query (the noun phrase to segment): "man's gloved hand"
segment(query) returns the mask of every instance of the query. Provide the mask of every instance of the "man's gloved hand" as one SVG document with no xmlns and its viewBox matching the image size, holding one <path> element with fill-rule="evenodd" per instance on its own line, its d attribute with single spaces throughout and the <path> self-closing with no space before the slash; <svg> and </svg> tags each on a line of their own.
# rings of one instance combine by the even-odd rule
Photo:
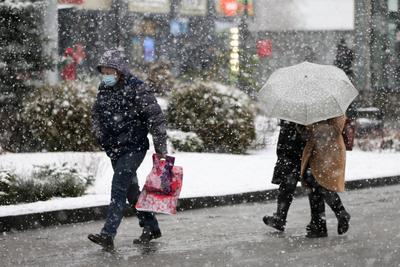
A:
<svg viewBox="0 0 400 267">
<path fill-rule="evenodd" d="M 166 160 L 167 154 L 165 154 L 157 153 L 158 158 L 162 161 L 162 160 Z"/>
</svg>

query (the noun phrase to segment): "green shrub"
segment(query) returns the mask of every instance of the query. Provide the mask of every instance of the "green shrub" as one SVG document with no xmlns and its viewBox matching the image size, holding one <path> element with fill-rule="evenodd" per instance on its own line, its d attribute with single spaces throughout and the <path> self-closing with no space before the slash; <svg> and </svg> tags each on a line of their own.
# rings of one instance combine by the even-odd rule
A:
<svg viewBox="0 0 400 267">
<path fill-rule="evenodd" d="M 52 196 L 65 197 L 75 197 L 83 195 L 87 186 L 92 184 L 93 180 L 93 177 L 88 175 L 81 176 L 76 169 L 68 166 L 64 163 L 61 167 L 57 167 L 48 165 L 38 166 L 34 172 L 33 171 L 32 177 L 34 180 L 47 182 L 48 189 L 43 192 L 51 192 Z"/>
<path fill-rule="evenodd" d="M 203 142 L 205 151 L 212 152 L 235 153 L 244 153 L 255 138 L 254 113 L 254 108 L 250 99 L 247 95 L 235 88 L 226 86 L 212 82 L 196 82 L 189 84 L 182 84 L 175 89 L 171 96 L 167 112 L 168 116 L 168 120 L 171 128 L 178 129 L 187 132 L 193 132 L 197 134 Z"/>
<path fill-rule="evenodd" d="M 18 196 L 18 192 L 15 189 L 15 185 L 17 181 L 17 177 L 16 175 L 6 171 L 0 171 L 0 205 L 6 205 L 13 204 L 12 200 L 17 198 L 16 197 Z"/>
<path fill-rule="evenodd" d="M 184 132 L 177 130 L 170 130 L 166 133 L 168 134 L 168 139 L 171 143 L 174 149 L 179 151 L 192 152 L 200 152 L 204 150 L 203 142 L 198 136 L 198 135 L 192 132 Z"/>
<path fill-rule="evenodd" d="M 96 93 L 96 87 L 90 83 L 66 82 L 56 86 L 47 86 L 37 89 L 33 92 L 25 99 L 21 115 L 23 119 L 26 130 L 25 135 L 25 150 L 32 151 L 92 151 L 96 149 L 97 145 L 91 133 L 91 109 L 95 99 Z"/>
<path fill-rule="evenodd" d="M 77 170 L 64 164 L 60 167 L 47 165 L 41 166 L 37 166 L 30 176 L 25 178 L 19 177 L 13 173 L 8 171 L 0 171 L 0 205 L 7 205 L 19 203 L 29 202 L 44 201 L 54 197 L 77 197 L 83 195 L 87 187 L 93 183 L 93 178 L 91 175 L 83 174 L 79 174 Z"/>
</svg>

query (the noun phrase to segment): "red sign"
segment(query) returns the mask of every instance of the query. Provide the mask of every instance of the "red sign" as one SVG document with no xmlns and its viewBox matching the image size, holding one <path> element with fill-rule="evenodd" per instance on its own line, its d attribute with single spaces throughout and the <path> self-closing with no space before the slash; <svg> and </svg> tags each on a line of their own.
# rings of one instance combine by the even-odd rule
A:
<svg viewBox="0 0 400 267">
<path fill-rule="evenodd" d="M 257 55 L 261 58 L 272 56 L 272 41 L 270 40 L 258 40 L 256 44 L 257 54 Z"/>
<path fill-rule="evenodd" d="M 239 16 L 244 15 L 246 10 L 246 12 L 248 16 L 254 16 L 253 0 L 217 0 L 216 3 L 217 12 L 219 16 L 224 16 L 228 17 Z"/>
<path fill-rule="evenodd" d="M 220 7 L 223 12 L 224 15 L 227 16 L 235 16 L 237 12 L 238 8 L 238 4 L 236 0 L 221 0 L 220 3 Z"/>
</svg>

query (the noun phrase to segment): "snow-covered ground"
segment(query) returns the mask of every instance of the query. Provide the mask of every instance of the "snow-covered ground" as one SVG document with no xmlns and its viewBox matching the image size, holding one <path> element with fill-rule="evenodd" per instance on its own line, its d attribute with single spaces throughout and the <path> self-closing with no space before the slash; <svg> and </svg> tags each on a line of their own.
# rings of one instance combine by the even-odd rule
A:
<svg viewBox="0 0 400 267">
<path fill-rule="evenodd" d="M 276 146 L 271 146 L 263 150 L 251 152 L 247 155 L 237 155 L 202 153 L 188 153 L 178 152 L 174 154 L 176 158 L 176 165 L 182 166 L 184 170 L 184 178 L 181 198 L 186 198 L 204 196 L 215 196 L 257 191 L 277 188 L 277 186 L 270 183 L 276 158 L 275 152 Z M 67 162 L 71 165 L 75 164 L 80 171 L 92 173 L 96 178 L 95 182 L 88 190 L 86 196 L 75 198 L 60 198 L 42 202 L 5 206 L 0 206 L 0 216 L 7 216 L 65 209 L 71 209 L 103 205 L 107 205 L 110 197 L 111 180 L 113 172 L 109 160 L 104 153 L 42 153 L 6 154 L 0 155 L 0 169 L 12 169 L 18 174 L 27 174 L 31 172 L 34 165 L 53 164 L 61 164 Z M 400 153 L 388 152 L 371 152 L 353 151 L 347 153 L 346 180 L 355 180 L 400 175 Z M 145 178 L 151 167 L 151 151 L 149 151 L 145 160 L 138 171 L 139 183 L 143 185 Z"/>
</svg>

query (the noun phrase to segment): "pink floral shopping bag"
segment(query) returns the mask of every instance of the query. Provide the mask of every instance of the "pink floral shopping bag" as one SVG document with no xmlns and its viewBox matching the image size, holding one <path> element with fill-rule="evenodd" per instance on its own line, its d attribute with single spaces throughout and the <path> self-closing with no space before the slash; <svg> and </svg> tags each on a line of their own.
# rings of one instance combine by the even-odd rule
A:
<svg viewBox="0 0 400 267">
<path fill-rule="evenodd" d="M 149 175 L 147 176 L 145 184 L 137 202 L 135 206 L 136 210 L 146 211 L 169 214 L 176 214 L 177 203 L 182 186 L 183 172 L 182 167 L 174 166 L 175 157 L 167 156 L 165 160 L 160 160 L 156 153 L 153 156 L 153 166 Z"/>
</svg>

